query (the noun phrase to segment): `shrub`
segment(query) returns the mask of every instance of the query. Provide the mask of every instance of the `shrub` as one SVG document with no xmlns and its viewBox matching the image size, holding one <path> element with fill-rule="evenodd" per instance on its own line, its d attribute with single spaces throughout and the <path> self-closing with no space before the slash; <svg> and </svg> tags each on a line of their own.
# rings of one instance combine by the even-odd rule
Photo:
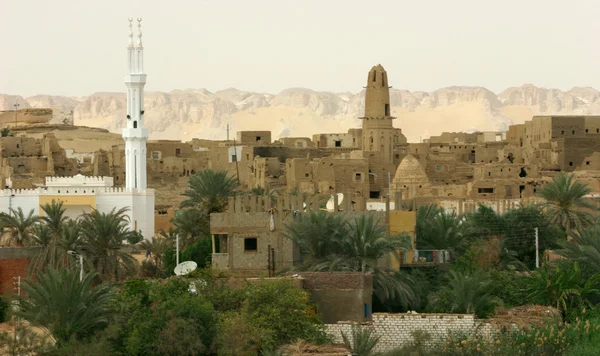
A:
<svg viewBox="0 0 600 356">
<path fill-rule="evenodd" d="M 291 280 L 278 280 L 276 281 L 262 281 L 248 288 L 248 295 L 242 310 L 242 314 L 246 320 L 266 332 L 267 336 L 262 348 L 269 348 L 294 342 L 300 338 L 307 341 L 322 342 L 326 341 L 324 327 L 319 318 L 310 306 L 309 296 L 306 292 L 294 286 Z"/>
</svg>

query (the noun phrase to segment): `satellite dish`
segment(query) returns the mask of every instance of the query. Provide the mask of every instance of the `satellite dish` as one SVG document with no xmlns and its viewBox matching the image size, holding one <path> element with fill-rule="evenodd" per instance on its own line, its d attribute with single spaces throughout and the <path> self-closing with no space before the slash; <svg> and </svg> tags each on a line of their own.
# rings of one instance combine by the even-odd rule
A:
<svg viewBox="0 0 600 356">
<path fill-rule="evenodd" d="M 332 195 L 330 199 L 328 201 L 326 205 L 326 209 L 329 211 L 334 211 L 334 196 Z M 344 198 L 344 197 L 343 193 L 339 193 L 337 194 L 338 202 L 338 206 L 341 204 Z"/>
<path fill-rule="evenodd" d="M 184 261 L 175 267 L 174 272 L 176 275 L 181 276 L 185 275 L 193 271 L 197 268 L 197 263 L 193 261 Z"/>
</svg>

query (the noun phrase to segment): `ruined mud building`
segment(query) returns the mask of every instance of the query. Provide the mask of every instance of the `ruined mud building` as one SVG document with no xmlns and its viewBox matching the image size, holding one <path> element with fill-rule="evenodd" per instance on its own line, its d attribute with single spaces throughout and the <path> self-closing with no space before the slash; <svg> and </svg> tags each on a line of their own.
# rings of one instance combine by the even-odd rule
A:
<svg viewBox="0 0 600 356">
<path fill-rule="evenodd" d="M 408 143 L 393 115 L 389 99 L 389 85 L 386 71 L 379 64 L 369 71 L 365 88 L 365 110 L 361 128 L 354 128 L 345 133 L 320 133 L 309 137 L 285 137 L 273 142 L 270 131 L 238 131 L 236 139 L 217 141 L 195 139 L 189 142 L 162 140 L 148 141 L 146 154 L 148 187 L 157 188 L 157 200 L 161 211 L 172 215 L 172 208 L 178 205 L 177 198 L 184 189 L 190 176 L 203 169 L 226 170 L 238 179 L 244 191 L 259 187 L 269 191 L 277 190 L 281 195 L 304 193 L 311 195 L 352 194 L 354 202 L 380 200 L 388 194 L 392 197 L 399 192 L 403 208 L 413 208 L 418 205 L 433 202 L 463 213 L 483 203 L 502 211 L 517 205 L 524 199 L 533 200 L 538 189 L 560 171 L 574 172 L 578 179 L 587 183 L 598 193 L 600 186 L 600 116 L 536 116 L 526 123 L 510 126 L 507 132 L 443 133 L 418 143 Z M 76 174 L 113 177 L 115 186 L 125 185 L 125 152 L 123 144 L 85 155 L 62 150 L 50 133 L 40 140 L 24 137 L 5 137 L 0 139 L 2 147 L 0 173 L 3 185 L 18 188 L 33 188 L 47 176 L 66 176 Z"/>
</svg>

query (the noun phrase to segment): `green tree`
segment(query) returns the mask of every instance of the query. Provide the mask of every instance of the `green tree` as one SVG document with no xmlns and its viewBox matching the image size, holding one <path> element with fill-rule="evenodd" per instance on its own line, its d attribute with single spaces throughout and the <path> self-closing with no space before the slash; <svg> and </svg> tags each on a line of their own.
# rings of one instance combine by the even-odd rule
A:
<svg viewBox="0 0 600 356">
<path fill-rule="evenodd" d="M 578 261 L 585 276 L 589 276 L 600 273 L 600 225 L 597 224 L 585 229 L 573 231 L 571 236 L 571 240 L 566 240 L 562 242 L 562 249 L 558 250 L 558 253 L 571 261 Z"/>
<path fill-rule="evenodd" d="M 418 208 L 417 213 L 416 236 L 417 249 L 444 249 L 449 250 L 451 257 L 455 258 L 466 250 L 469 245 L 469 240 L 464 234 L 465 227 L 462 218 L 454 212 L 445 212 L 443 209 L 433 205 L 423 206 Z"/>
<path fill-rule="evenodd" d="M 571 264 L 563 263 L 559 263 L 553 268 L 546 266 L 537 270 L 532 273 L 528 290 L 530 292 L 528 297 L 532 302 L 544 305 L 549 305 L 561 310 L 566 316 L 573 308 L 586 307 L 592 307 L 590 299 L 600 295 L 600 274 L 594 274 L 586 280 L 579 266 L 578 261 Z"/>
<path fill-rule="evenodd" d="M 82 235 L 85 241 L 84 252 L 86 259 L 98 273 L 99 277 L 103 280 L 109 280 L 118 281 L 135 274 L 137 264 L 134 258 L 129 254 L 122 250 L 123 244 L 133 232 L 128 229 L 128 219 L 125 213 L 128 209 L 113 210 L 108 213 L 104 213 L 94 210 L 90 213 L 84 214 L 81 220 Z"/>
<path fill-rule="evenodd" d="M 20 311 L 16 314 L 34 325 L 47 330 L 59 346 L 73 338 L 81 340 L 90 336 L 96 331 L 107 325 L 111 314 L 111 290 L 108 285 L 104 284 L 93 287 L 92 283 L 95 276 L 94 272 L 85 274 L 83 280 L 80 281 L 79 271 L 63 269 L 59 270 L 50 269 L 36 275 L 36 280 L 24 280 L 23 288 L 28 298 L 19 299 Z"/>
<path fill-rule="evenodd" d="M 346 221 L 341 215 L 324 212 L 311 212 L 306 215 L 294 220 L 287 226 L 287 230 L 284 234 L 299 246 L 306 255 L 305 262 L 298 268 L 313 271 L 342 271 L 369 272 L 373 273 L 374 292 L 381 300 L 394 299 L 405 305 L 415 301 L 414 294 L 409 282 L 404 279 L 395 271 L 390 271 L 378 267 L 378 261 L 383 258 L 398 257 L 398 251 L 407 247 L 406 240 L 399 236 L 388 236 L 384 226 L 379 223 L 373 215 L 363 216 L 353 221 Z"/>
<path fill-rule="evenodd" d="M 492 315 L 495 307 L 498 303 L 492 293 L 492 289 L 491 280 L 488 274 L 480 270 L 473 272 L 461 272 L 454 270 L 450 270 L 447 276 L 447 284 L 436 293 L 430 296 L 430 302 L 429 309 L 435 312 L 476 314 L 479 317 L 486 317 Z"/>
<path fill-rule="evenodd" d="M 547 201 L 542 205 L 549 216 L 551 223 L 559 227 L 568 233 L 574 229 L 584 228 L 593 224 L 596 219 L 596 207 L 584 197 L 593 191 L 585 184 L 574 181 L 574 176 L 562 172 L 553 177 L 553 181 L 544 186 L 539 192 L 538 195 Z"/>
<path fill-rule="evenodd" d="M 316 212 L 312 211 L 305 214 L 299 215 L 287 225 L 283 235 L 288 238 L 296 244 L 304 256 L 304 260 L 303 265 L 298 269 L 310 269 L 314 266 L 319 265 L 327 261 L 336 251 L 337 247 L 349 232 L 347 225 L 342 214 L 329 214 L 322 211 Z"/>
<path fill-rule="evenodd" d="M 188 189 L 182 194 L 188 198 L 181 203 L 181 208 L 190 207 L 197 208 L 205 212 L 209 215 L 214 212 L 219 212 L 223 211 L 229 197 L 234 195 L 236 189 L 239 185 L 238 181 L 235 177 L 228 176 L 227 171 L 215 171 L 208 169 L 197 173 L 188 180 Z"/>
<path fill-rule="evenodd" d="M 198 237 L 205 237 L 210 235 L 210 225 L 209 216 L 197 209 L 187 209 L 178 211 L 175 217 L 171 221 L 174 228 L 174 232 L 176 236 L 179 236 L 179 240 L 180 248 L 183 249 L 194 242 Z"/>
<path fill-rule="evenodd" d="M 324 331 L 317 314 L 310 307 L 308 294 L 295 286 L 291 280 L 278 280 L 276 281 L 264 281 L 251 285 L 247 290 L 247 297 L 241 314 L 252 324 L 265 332 L 266 339 L 260 348 L 265 349 L 295 342 L 300 339 L 311 341 L 325 340 Z"/>
<path fill-rule="evenodd" d="M 26 216 L 21 207 L 17 208 L 18 209 L 9 208 L 9 213 L 0 213 L 0 225 L 8 236 L 8 241 L 14 243 L 18 246 L 22 246 L 32 242 L 32 237 L 33 227 L 40 221 L 40 217 L 36 216 L 33 209 Z"/>
<path fill-rule="evenodd" d="M 189 280 L 182 278 L 172 278 L 159 283 L 143 279 L 135 279 L 127 281 L 121 288 L 116 299 L 120 314 L 117 320 L 119 334 L 116 338 L 117 354 L 144 355 L 198 355 L 209 354 L 216 336 L 217 316 L 210 302 L 200 296 L 189 293 Z"/>
<path fill-rule="evenodd" d="M 41 208 L 44 213 L 44 215 L 41 219 L 48 227 L 52 231 L 53 235 L 57 237 L 61 235 L 63 227 L 70 219 L 64 215 L 66 210 L 63 206 L 63 201 L 58 201 L 52 200 L 52 202 L 44 204 Z"/>
</svg>

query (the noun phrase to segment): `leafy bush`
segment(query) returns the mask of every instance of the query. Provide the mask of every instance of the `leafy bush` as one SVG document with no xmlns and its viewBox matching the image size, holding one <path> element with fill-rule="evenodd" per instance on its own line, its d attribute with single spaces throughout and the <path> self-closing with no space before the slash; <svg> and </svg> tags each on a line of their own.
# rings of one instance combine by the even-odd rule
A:
<svg viewBox="0 0 600 356">
<path fill-rule="evenodd" d="M 304 291 L 294 286 L 290 280 L 277 280 L 275 281 L 262 281 L 249 287 L 248 296 L 242 309 L 242 316 L 257 327 L 265 331 L 267 337 L 262 346 L 266 348 L 292 343 L 299 339 L 317 342 L 323 342 L 327 340 L 323 325 L 320 321 L 318 315 L 311 309 L 308 294 Z"/>
</svg>

